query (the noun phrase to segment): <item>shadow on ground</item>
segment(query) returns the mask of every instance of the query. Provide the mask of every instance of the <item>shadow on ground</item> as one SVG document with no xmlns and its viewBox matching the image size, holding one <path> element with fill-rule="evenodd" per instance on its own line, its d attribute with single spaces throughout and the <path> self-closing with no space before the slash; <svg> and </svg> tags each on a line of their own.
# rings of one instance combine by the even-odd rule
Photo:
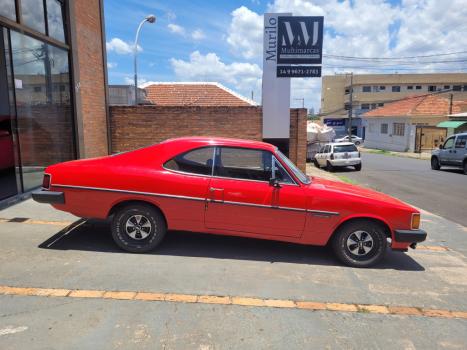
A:
<svg viewBox="0 0 467 350">
<path fill-rule="evenodd" d="M 177 256 L 204 257 L 219 259 L 231 259 L 274 262 L 282 262 L 313 265 L 341 265 L 334 257 L 333 252 L 327 247 L 321 247 L 309 246 L 265 240 L 177 231 L 169 231 L 161 245 L 154 251 L 146 254 Z M 79 220 L 51 237 L 39 245 L 39 248 L 59 250 L 76 250 L 112 253 L 121 253 L 122 251 L 113 241 L 110 230 L 109 222 L 95 220 L 89 221 Z M 424 271 L 425 269 L 407 254 L 388 250 L 385 260 L 374 268 L 381 269 L 389 269 L 409 271 Z"/>
</svg>

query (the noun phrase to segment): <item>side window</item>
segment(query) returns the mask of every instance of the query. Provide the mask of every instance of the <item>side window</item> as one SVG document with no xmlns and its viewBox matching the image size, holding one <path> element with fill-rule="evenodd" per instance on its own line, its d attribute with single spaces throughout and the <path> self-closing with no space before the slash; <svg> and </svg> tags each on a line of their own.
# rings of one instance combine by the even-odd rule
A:
<svg viewBox="0 0 467 350">
<path fill-rule="evenodd" d="M 274 177 L 278 179 L 280 183 L 293 184 L 295 183 L 288 173 L 276 158 L 274 158 Z"/>
<path fill-rule="evenodd" d="M 461 149 L 465 148 L 467 139 L 467 135 L 461 135 L 463 136 L 458 136 L 455 143 L 455 148 L 459 148 Z"/>
<path fill-rule="evenodd" d="M 214 147 L 205 147 L 196 149 L 180 154 L 166 162 L 164 165 L 165 168 L 172 170 L 204 175 L 211 175 L 212 171 Z"/>
<path fill-rule="evenodd" d="M 262 181 L 267 181 L 271 178 L 272 172 L 271 161 L 272 163 L 272 154 L 266 151 L 260 150 L 229 147 L 218 147 L 216 151 L 216 155 L 214 173 L 215 176 Z"/>
<path fill-rule="evenodd" d="M 452 147 L 454 143 L 454 137 L 450 137 L 452 138 L 447 139 L 445 143 L 444 144 L 443 148 L 446 149 L 452 148 Z"/>
</svg>

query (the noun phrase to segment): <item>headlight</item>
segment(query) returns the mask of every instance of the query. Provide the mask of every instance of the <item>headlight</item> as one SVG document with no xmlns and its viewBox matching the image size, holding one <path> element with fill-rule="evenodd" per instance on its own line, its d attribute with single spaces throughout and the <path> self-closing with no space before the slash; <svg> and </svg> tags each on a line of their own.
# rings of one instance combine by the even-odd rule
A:
<svg viewBox="0 0 467 350">
<path fill-rule="evenodd" d="M 411 228 L 412 230 L 419 229 L 420 225 L 420 213 L 413 213 L 411 219 Z"/>
</svg>

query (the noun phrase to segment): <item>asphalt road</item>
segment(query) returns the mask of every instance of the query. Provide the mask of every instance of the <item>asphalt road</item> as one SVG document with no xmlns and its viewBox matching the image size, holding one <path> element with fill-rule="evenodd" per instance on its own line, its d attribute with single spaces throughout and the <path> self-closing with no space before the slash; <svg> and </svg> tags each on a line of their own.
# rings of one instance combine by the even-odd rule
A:
<svg viewBox="0 0 467 350">
<path fill-rule="evenodd" d="M 363 165 L 361 172 L 357 172 L 352 169 L 339 170 L 336 175 L 343 175 L 363 185 L 391 195 L 418 207 L 436 214 L 467 227 L 467 176 L 463 174 L 461 170 L 444 168 L 439 171 L 431 170 L 429 161 L 378 154 L 362 153 Z"/>
</svg>

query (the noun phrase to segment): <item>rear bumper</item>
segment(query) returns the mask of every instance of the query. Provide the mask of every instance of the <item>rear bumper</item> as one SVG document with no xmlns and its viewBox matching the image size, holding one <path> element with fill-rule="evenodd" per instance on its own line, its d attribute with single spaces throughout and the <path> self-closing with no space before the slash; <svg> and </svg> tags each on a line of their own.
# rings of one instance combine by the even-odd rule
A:
<svg viewBox="0 0 467 350">
<path fill-rule="evenodd" d="M 330 163 L 334 166 L 349 166 L 361 164 L 361 159 L 359 158 L 350 158 L 348 159 L 339 159 L 329 160 Z"/>
<path fill-rule="evenodd" d="M 65 197 L 63 192 L 57 192 L 45 190 L 40 190 L 32 193 L 32 198 L 36 201 L 40 203 L 57 204 L 64 204 L 65 202 Z"/>
<path fill-rule="evenodd" d="M 395 230 L 395 238 L 396 242 L 416 243 L 425 241 L 427 236 L 427 235 L 426 231 L 422 230 L 418 229 L 420 230 Z"/>
</svg>

